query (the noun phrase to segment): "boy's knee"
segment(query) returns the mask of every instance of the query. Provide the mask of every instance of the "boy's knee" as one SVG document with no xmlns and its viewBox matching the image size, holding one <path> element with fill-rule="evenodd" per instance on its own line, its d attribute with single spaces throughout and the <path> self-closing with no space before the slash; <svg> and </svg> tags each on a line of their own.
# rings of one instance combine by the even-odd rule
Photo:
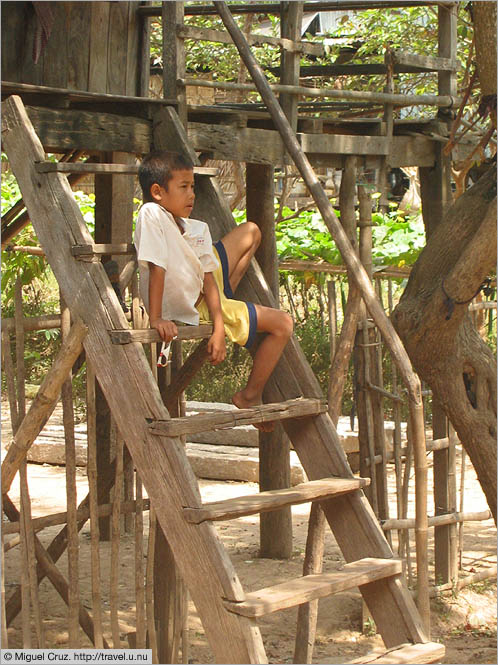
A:
<svg viewBox="0 0 498 665">
<path fill-rule="evenodd" d="M 280 322 L 279 331 L 282 336 L 288 339 L 292 336 L 293 332 L 293 328 L 294 326 L 292 317 L 288 313 L 281 311 L 280 314 Z"/>
<path fill-rule="evenodd" d="M 260 246 L 261 238 L 261 232 L 259 226 L 253 222 L 249 221 L 244 224 L 246 231 L 251 237 L 252 243 L 255 249 Z"/>
</svg>

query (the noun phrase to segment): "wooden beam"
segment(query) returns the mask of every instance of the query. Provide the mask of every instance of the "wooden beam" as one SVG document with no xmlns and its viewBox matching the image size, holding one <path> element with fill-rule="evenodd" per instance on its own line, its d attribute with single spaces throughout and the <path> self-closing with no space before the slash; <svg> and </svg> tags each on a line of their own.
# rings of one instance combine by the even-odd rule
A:
<svg viewBox="0 0 498 665">
<path fill-rule="evenodd" d="M 45 161 L 38 163 L 35 167 L 37 172 L 42 173 L 54 172 L 67 173 L 96 174 L 104 173 L 111 174 L 127 174 L 138 175 L 139 164 L 97 163 L 75 162 L 57 162 Z M 201 167 L 194 167 L 194 175 L 214 176 L 218 175 L 219 169 L 215 168 Z"/>
<path fill-rule="evenodd" d="M 151 129 L 150 122 L 131 116 L 72 109 L 52 109 L 28 106 L 26 110 L 37 134 L 47 151 L 65 151 L 71 149 L 106 151 L 117 150 L 144 154 L 149 152 L 151 143 Z M 39 160 L 45 162 L 45 156 Z"/>
<path fill-rule="evenodd" d="M 298 42 L 290 38 L 281 38 L 273 37 L 261 34 L 251 34 L 246 36 L 248 43 L 253 46 L 257 46 L 267 44 L 282 48 L 289 52 L 298 53 L 304 53 L 317 56 L 324 55 L 324 48 L 321 44 L 309 42 Z M 185 25 L 179 25 L 177 28 L 177 35 L 183 39 L 191 39 L 197 41 L 201 40 L 227 44 L 234 44 L 228 32 Z"/>
<path fill-rule="evenodd" d="M 408 66 L 416 71 L 424 72 L 437 71 L 456 72 L 458 64 L 456 60 L 448 57 L 435 57 L 419 55 L 397 51 L 393 51 L 393 57 L 396 64 L 404 66 Z"/>
</svg>

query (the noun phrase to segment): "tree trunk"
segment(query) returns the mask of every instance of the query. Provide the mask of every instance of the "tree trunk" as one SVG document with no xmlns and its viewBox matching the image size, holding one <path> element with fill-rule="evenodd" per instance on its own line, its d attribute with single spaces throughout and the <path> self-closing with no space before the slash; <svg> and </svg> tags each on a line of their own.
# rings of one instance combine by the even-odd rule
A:
<svg viewBox="0 0 498 665">
<path fill-rule="evenodd" d="M 490 104 L 490 116 L 496 129 L 496 103 L 497 81 L 497 42 L 496 38 L 497 20 L 497 2 L 480 2 L 472 2 L 472 11 L 475 35 L 476 64 L 481 88 L 482 101 L 489 100 Z"/>
<path fill-rule="evenodd" d="M 472 462 L 496 522 L 497 467 L 496 438 L 496 364 L 493 354 L 474 328 L 468 310 L 468 304 L 486 277 L 496 268 L 496 164 L 473 187 L 465 192 L 449 209 L 430 237 L 412 272 L 406 289 L 392 317 L 417 372 L 430 386 L 436 399 L 444 408 Z"/>
</svg>

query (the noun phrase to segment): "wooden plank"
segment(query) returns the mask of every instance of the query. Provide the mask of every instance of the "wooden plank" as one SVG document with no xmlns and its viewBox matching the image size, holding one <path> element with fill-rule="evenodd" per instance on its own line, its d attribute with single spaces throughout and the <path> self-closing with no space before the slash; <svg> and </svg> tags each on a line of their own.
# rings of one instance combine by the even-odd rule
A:
<svg viewBox="0 0 498 665">
<path fill-rule="evenodd" d="M 220 159 L 274 165 L 284 164 L 284 148 L 281 140 L 276 131 L 245 128 L 240 129 L 225 125 L 208 125 L 196 122 L 188 122 L 188 129 L 189 140 L 194 150 L 202 152 L 211 152 L 214 159 Z"/>
<path fill-rule="evenodd" d="M 110 2 L 108 35 L 107 40 L 107 56 L 100 64 L 104 67 L 106 62 L 107 72 L 106 92 L 112 94 L 126 94 L 127 39 L 128 31 L 128 2 Z"/>
<path fill-rule="evenodd" d="M 310 42 L 302 42 L 287 38 L 280 38 L 257 34 L 253 34 L 245 35 L 248 43 L 253 46 L 258 46 L 266 44 L 281 47 L 287 51 L 294 53 L 305 53 L 315 55 L 324 55 L 324 49 L 323 45 Z M 191 39 L 196 41 L 200 40 L 228 44 L 234 44 L 228 32 L 186 25 L 177 26 L 177 35 L 183 39 Z"/>
<path fill-rule="evenodd" d="M 280 489 L 261 492 L 255 495 L 249 495 L 221 501 L 203 504 L 203 508 L 184 508 L 183 513 L 187 521 L 194 523 L 199 523 L 206 520 L 217 520 L 232 519 L 243 516 L 274 510 L 290 505 L 298 505 L 309 501 L 329 498 L 347 492 L 358 490 L 368 484 L 368 479 L 357 478 L 353 479 L 325 478 L 320 480 L 299 484 L 291 488 Z"/>
<path fill-rule="evenodd" d="M 150 123 L 142 119 L 111 114 L 86 111 L 58 109 L 52 109 L 28 106 L 27 111 L 38 135 L 44 146 L 48 151 L 61 152 L 74 149 L 106 151 L 104 150 L 120 150 L 139 153 L 146 153 L 150 151 L 151 130 Z M 40 157 L 40 161 L 45 161 L 45 156 Z"/>
<path fill-rule="evenodd" d="M 182 506 L 201 506 L 197 483 L 180 442 L 176 439 L 154 436 L 148 431 L 146 419 L 167 419 L 169 414 L 163 404 L 140 344 L 113 345 L 105 331 L 109 326 L 124 328 L 128 323 L 116 299 L 107 299 L 108 279 L 101 264 L 76 262 L 68 251 L 60 251 L 74 244 L 90 244 L 92 240 L 64 177 L 57 173 L 41 176 L 34 171 L 34 162 L 45 160 L 45 155 L 19 99 L 12 97 L 6 102 L 2 116 L 3 145 L 20 186 L 37 235 L 64 293 L 64 297 L 74 316 L 82 317 L 89 329 L 85 349 L 132 456 L 162 527 L 166 532 L 181 574 L 187 585 L 202 621 L 215 658 L 220 662 L 260 662 L 266 660 L 259 631 L 252 621 L 239 619 L 224 610 L 222 599 L 241 600 L 244 594 L 234 569 L 211 524 L 188 525 L 181 514 Z"/>
<path fill-rule="evenodd" d="M 124 94 L 134 95 L 139 94 L 140 50 L 140 36 L 142 23 L 137 13 L 140 2 L 136 1 L 127 2 L 128 7 L 127 26 L 126 65 Z"/>
<path fill-rule="evenodd" d="M 16 81 L 2 80 L 1 85 L 1 93 L 4 98 L 12 94 L 17 94 L 21 96 L 26 96 L 31 100 L 40 97 L 41 100 L 48 99 L 53 101 L 58 99 L 58 106 L 68 102 L 92 105 L 96 103 L 116 106 L 118 105 L 135 106 L 139 105 L 148 106 L 160 106 L 167 105 L 176 106 L 176 99 L 154 98 L 138 95 L 110 94 L 103 92 L 98 92 L 82 90 L 72 90 L 65 88 L 25 83 L 21 83 Z"/>
<path fill-rule="evenodd" d="M 107 68 L 102 65 L 107 62 L 107 54 L 109 21 L 110 7 L 111 3 L 107 2 L 91 2 L 90 44 L 89 49 L 88 91 L 107 93 Z"/>
<path fill-rule="evenodd" d="M 441 662 L 445 655 L 445 649 L 444 645 L 432 642 L 409 644 L 402 645 L 386 652 L 372 653 L 347 662 L 347 665 L 376 663 L 384 665 L 407 664 L 420 664 Z"/>
<path fill-rule="evenodd" d="M 67 25 L 70 20 L 70 5 L 67 3 L 52 3 L 51 8 L 54 15 L 54 19 L 50 36 L 43 50 L 43 79 L 39 82 L 49 85 L 65 88 L 67 89 L 68 75 L 69 50 Z"/>
<path fill-rule="evenodd" d="M 370 583 L 380 579 L 401 574 L 402 567 L 401 561 L 396 559 L 387 559 L 365 558 L 344 565 L 341 570 L 327 573 L 308 575 L 251 593 L 246 594 L 246 600 L 238 603 L 226 601 L 225 605 L 228 611 L 250 617 L 258 617 L 305 603 L 315 599 L 321 598 Z"/>
<path fill-rule="evenodd" d="M 323 501 L 323 509 L 345 558 L 350 561 L 366 556 L 390 557 L 392 552 L 366 499 L 360 492 L 334 499 L 333 506 Z M 284 426 L 305 469 L 309 479 L 319 479 L 325 476 L 353 477 L 334 427 L 328 415 L 322 414 L 314 418 L 284 421 Z M 374 590 L 362 586 L 362 592 L 387 645 L 394 646 L 407 641 L 421 641 L 427 639 L 411 596 L 403 586 L 379 582 Z M 300 395 L 319 399 L 322 395 L 319 385 L 299 345 L 291 339 L 267 386 L 268 399 L 276 401 L 295 398 Z M 199 185 L 193 214 L 198 219 L 208 220 L 213 239 L 221 238 L 236 226 L 230 210 L 216 181 L 204 180 Z M 196 155 L 173 111 L 166 108 L 158 111 L 154 121 L 155 130 L 154 143 L 159 149 L 167 147 L 186 152 L 197 163 Z M 274 306 L 274 299 L 256 262 L 253 262 L 237 290 L 236 297 L 253 301 L 268 306 Z M 407 607 L 406 615 L 400 615 L 400 607 Z"/>
<path fill-rule="evenodd" d="M 298 418 L 312 416 L 326 411 L 326 405 L 322 400 L 299 398 L 298 399 L 277 403 L 265 404 L 245 409 L 212 412 L 177 418 L 172 418 L 168 420 L 151 422 L 149 426 L 150 431 L 155 434 L 167 434 L 171 436 L 178 436 L 182 434 L 191 434 L 197 432 L 235 427 L 241 425 L 269 422 L 291 418 Z"/>
<path fill-rule="evenodd" d="M 24 18 L 24 6 L 17 2 L 4 2 L 2 6 L 2 29 L 1 52 L 1 74 L 2 80 L 13 80 L 18 81 L 22 80 L 22 72 L 21 67 L 22 59 L 20 55 L 22 51 L 29 52 L 32 50 L 27 48 L 28 40 L 28 36 L 26 33 L 26 22 Z"/>
<path fill-rule="evenodd" d="M 67 75 L 67 87 L 78 90 L 88 90 L 88 78 L 90 55 L 90 32 L 92 8 L 91 9 L 92 2 L 69 3 L 68 15 L 68 19 L 65 29 L 68 48 Z"/>
<path fill-rule="evenodd" d="M 444 57 L 434 57 L 408 53 L 397 50 L 392 53 L 396 64 L 404 66 L 409 66 L 412 70 L 421 72 L 440 71 L 455 72 L 458 64 L 455 59 Z"/>
<path fill-rule="evenodd" d="M 99 173 L 122 174 L 138 174 L 139 164 L 103 163 L 69 162 L 60 162 L 44 161 L 35 165 L 36 171 L 40 173 L 58 172 L 62 173 L 101 174 Z M 217 176 L 220 170 L 216 168 L 200 167 L 194 167 L 194 174 L 202 176 Z"/>
<path fill-rule="evenodd" d="M 94 243 L 96 244 L 74 245 L 71 248 L 71 254 L 75 257 L 97 256 L 106 255 L 136 255 L 136 250 L 134 244 L 130 243 Z"/>
<path fill-rule="evenodd" d="M 156 329 L 117 329 L 115 330 L 109 330 L 109 335 L 113 344 L 128 344 L 133 342 L 146 343 L 160 342 L 161 339 Z M 182 325 L 177 325 L 178 335 L 177 339 L 181 340 L 200 339 L 207 339 L 212 333 L 212 324 L 202 324 L 198 326 Z"/>
<path fill-rule="evenodd" d="M 309 153 L 327 153 L 351 155 L 384 155 L 388 154 L 388 146 L 385 137 L 377 136 L 360 136 L 329 134 L 297 134 L 298 139 L 304 152 Z"/>
</svg>

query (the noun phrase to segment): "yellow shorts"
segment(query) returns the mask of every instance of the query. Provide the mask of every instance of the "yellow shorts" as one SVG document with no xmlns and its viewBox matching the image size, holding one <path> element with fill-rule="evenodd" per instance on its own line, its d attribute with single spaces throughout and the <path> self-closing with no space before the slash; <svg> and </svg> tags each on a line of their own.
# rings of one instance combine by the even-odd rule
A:
<svg viewBox="0 0 498 665">
<path fill-rule="evenodd" d="M 218 268 L 213 273 L 220 295 L 221 307 L 226 335 L 231 341 L 247 348 L 251 347 L 255 339 L 257 327 L 257 313 L 253 303 L 235 300 L 229 283 L 228 260 L 224 246 L 221 240 L 214 244 L 213 248 L 219 260 Z M 200 317 L 200 323 L 208 323 L 210 319 L 209 309 L 203 297 L 197 306 Z"/>
</svg>

